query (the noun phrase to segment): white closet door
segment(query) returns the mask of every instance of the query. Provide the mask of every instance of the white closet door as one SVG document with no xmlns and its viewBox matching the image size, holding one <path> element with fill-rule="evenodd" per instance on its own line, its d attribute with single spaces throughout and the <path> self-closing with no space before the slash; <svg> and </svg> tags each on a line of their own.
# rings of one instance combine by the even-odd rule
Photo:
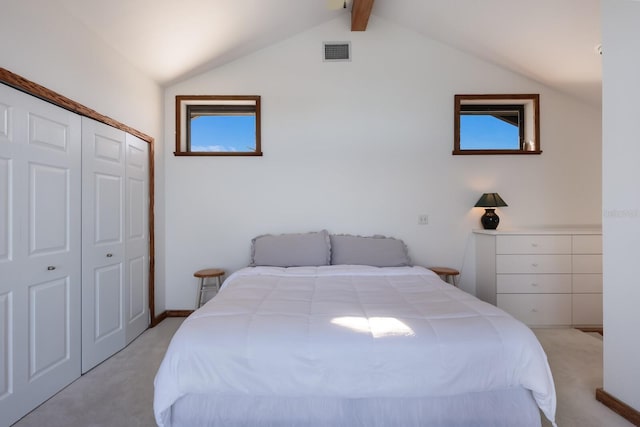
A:
<svg viewBox="0 0 640 427">
<path fill-rule="evenodd" d="M 80 375 L 80 243 L 81 156 L 80 151 L 81 124 L 79 116 L 0 84 L 0 414 L 0 425 L 9 425 L 75 379 Z"/>
<path fill-rule="evenodd" d="M 124 305 L 125 285 L 125 187 L 126 155 L 125 132 L 87 118 L 82 118 L 82 147 L 83 169 L 82 196 L 82 373 L 90 369 L 124 347 L 126 343 L 125 309 Z"/>
<path fill-rule="evenodd" d="M 146 142 L 127 133 L 126 138 L 126 219 L 125 234 L 126 238 L 125 285 L 125 292 L 126 337 L 127 344 L 147 329 L 149 322 L 148 294 L 149 280 L 148 276 L 149 266 L 149 163 L 149 147 Z"/>
</svg>

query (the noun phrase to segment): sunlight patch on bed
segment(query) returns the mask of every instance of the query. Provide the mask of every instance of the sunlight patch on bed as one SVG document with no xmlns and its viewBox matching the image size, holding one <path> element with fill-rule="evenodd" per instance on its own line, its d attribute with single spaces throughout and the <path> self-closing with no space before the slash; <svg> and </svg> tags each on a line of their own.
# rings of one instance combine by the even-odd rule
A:
<svg viewBox="0 0 640 427">
<path fill-rule="evenodd" d="M 338 317 L 331 320 L 331 323 L 348 328 L 357 332 L 370 333 L 374 338 L 378 338 L 392 336 L 415 336 L 414 331 L 404 323 L 397 319 L 392 317 L 370 317 L 372 318 L 348 316 L 346 317 Z"/>
</svg>

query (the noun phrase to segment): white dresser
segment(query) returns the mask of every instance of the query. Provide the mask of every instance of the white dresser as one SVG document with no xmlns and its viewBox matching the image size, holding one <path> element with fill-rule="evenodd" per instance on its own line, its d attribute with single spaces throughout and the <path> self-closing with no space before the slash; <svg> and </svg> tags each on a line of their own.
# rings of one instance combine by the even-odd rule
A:
<svg viewBox="0 0 640 427">
<path fill-rule="evenodd" d="M 476 263 L 477 297 L 496 305 L 530 326 L 602 326 L 602 238 L 600 229 L 551 229 L 490 230 L 474 230 L 476 242 Z"/>
</svg>

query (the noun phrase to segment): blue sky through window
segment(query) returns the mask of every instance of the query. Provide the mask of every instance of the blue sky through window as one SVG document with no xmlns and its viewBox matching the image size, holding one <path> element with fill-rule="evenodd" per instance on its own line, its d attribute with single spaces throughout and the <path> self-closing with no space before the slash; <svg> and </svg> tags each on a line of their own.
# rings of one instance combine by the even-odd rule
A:
<svg viewBox="0 0 640 427">
<path fill-rule="evenodd" d="M 519 131 L 518 126 L 513 125 L 489 115 L 477 114 L 462 114 L 460 117 L 460 150 L 490 149 L 520 150 Z"/>
<path fill-rule="evenodd" d="M 256 147 L 256 121 L 254 115 L 203 115 L 195 118 L 191 120 L 191 152 L 210 152 L 214 151 L 231 152 L 248 152 L 255 151 Z"/>
</svg>

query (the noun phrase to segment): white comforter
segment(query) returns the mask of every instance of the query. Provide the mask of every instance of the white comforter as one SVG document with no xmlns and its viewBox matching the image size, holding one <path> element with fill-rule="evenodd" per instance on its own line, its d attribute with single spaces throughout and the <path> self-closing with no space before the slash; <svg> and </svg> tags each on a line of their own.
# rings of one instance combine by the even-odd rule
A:
<svg viewBox="0 0 640 427">
<path fill-rule="evenodd" d="M 365 397 L 429 397 L 519 387 L 530 389 L 541 410 L 553 423 L 556 409 L 555 389 L 545 353 L 531 330 L 499 309 L 445 283 L 429 270 L 417 267 L 380 268 L 359 266 L 290 267 L 259 267 L 242 269 L 230 276 L 217 296 L 186 319 L 173 338 L 155 380 L 154 412 L 159 426 L 170 426 L 170 406 L 183 395 L 191 393 L 227 395 Z"/>
</svg>

